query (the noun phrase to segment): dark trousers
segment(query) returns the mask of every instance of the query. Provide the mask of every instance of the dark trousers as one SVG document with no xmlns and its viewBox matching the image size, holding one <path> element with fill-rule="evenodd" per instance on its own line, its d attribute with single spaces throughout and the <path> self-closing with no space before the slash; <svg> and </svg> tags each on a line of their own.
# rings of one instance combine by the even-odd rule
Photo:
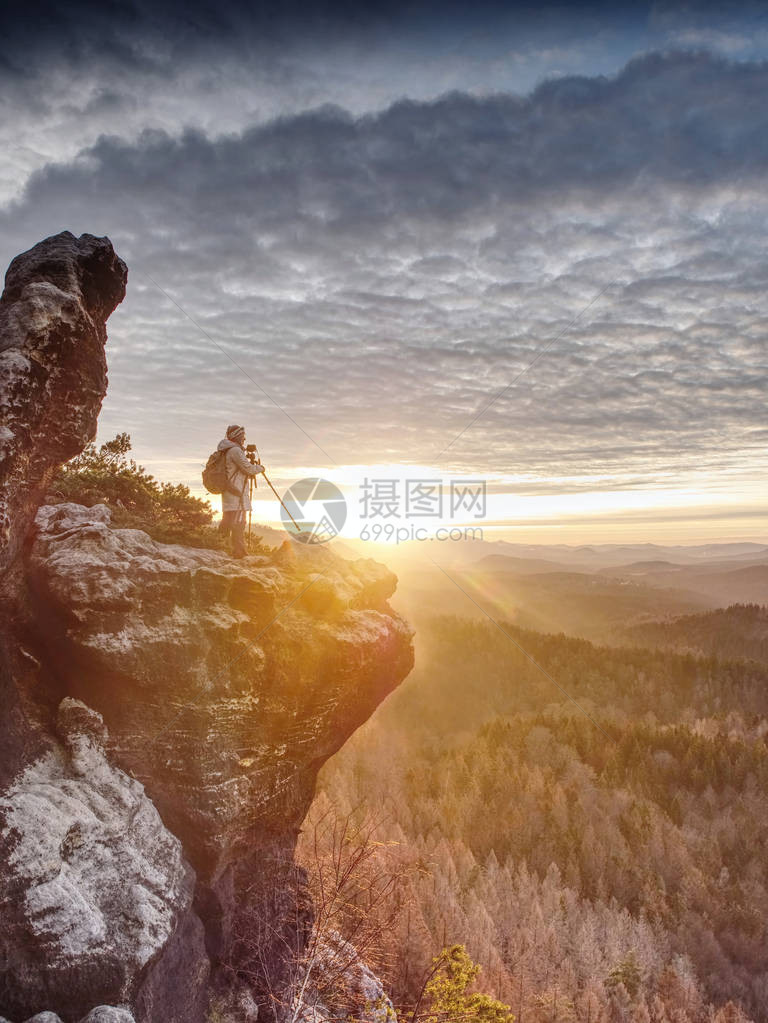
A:
<svg viewBox="0 0 768 1023">
<path fill-rule="evenodd" d="M 222 515 L 222 519 L 218 530 L 225 536 L 231 536 L 232 542 L 232 554 L 236 557 L 243 557 L 247 552 L 245 542 L 245 533 L 246 515 L 245 511 L 224 511 Z"/>
</svg>

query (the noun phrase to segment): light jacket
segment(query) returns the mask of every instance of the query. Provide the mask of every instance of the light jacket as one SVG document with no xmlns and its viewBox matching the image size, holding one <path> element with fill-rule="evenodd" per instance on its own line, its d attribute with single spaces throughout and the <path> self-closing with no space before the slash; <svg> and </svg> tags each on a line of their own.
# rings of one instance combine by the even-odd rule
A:
<svg viewBox="0 0 768 1023">
<path fill-rule="evenodd" d="M 228 479 L 231 487 L 236 493 L 227 491 L 222 494 L 222 511 L 251 511 L 249 479 L 264 472 L 264 467 L 258 463 L 251 464 L 243 448 L 228 439 L 224 439 L 219 442 L 217 449 L 226 451 L 226 462 Z"/>
</svg>

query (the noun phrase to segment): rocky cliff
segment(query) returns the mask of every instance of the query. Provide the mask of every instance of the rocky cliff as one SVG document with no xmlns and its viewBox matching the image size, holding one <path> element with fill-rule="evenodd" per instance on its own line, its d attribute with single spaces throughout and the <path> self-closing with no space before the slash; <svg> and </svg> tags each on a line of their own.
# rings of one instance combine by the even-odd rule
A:
<svg viewBox="0 0 768 1023">
<path fill-rule="evenodd" d="M 51 471 L 91 439 L 105 388 L 105 321 L 125 292 L 126 269 L 106 239 L 65 234 L 47 240 L 12 262 L 0 304 L 0 393 L 5 411 L 0 436 L 2 611 L 0 618 L 0 693 L 6 713 L 0 764 L 0 1014 L 17 1021 L 51 1010 L 67 1023 L 88 1017 L 193 1023 L 207 1019 L 212 993 L 236 1021 L 275 1016 L 290 995 L 290 961 L 306 940 L 313 919 L 308 899 L 296 896 L 295 840 L 312 796 L 318 770 L 411 669 L 411 632 L 387 604 L 397 580 L 374 561 L 346 562 L 324 547 L 285 546 L 267 555 L 234 562 L 221 552 L 158 544 L 141 531 L 111 528 L 108 508 L 68 504 L 38 507 Z"/>
</svg>

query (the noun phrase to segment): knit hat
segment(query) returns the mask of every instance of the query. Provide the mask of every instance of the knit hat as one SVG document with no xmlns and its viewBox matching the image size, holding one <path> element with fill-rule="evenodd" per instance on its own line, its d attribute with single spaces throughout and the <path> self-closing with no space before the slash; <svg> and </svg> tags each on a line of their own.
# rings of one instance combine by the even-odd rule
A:
<svg viewBox="0 0 768 1023">
<path fill-rule="evenodd" d="M 245 427 L 234 424 L 227 427 L 226 434 L 226 438 L 236 443 L 245 438 Z"/>
</svg>

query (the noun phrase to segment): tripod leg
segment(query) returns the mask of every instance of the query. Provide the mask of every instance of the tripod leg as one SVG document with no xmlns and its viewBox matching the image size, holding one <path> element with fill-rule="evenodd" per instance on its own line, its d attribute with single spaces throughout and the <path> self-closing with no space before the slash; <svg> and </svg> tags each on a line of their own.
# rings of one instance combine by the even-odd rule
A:
<svg viewBox="0 0 768 1023">
<path fill-rule="evenodd" d="M 263 475 L 265 480 L 277 498 L 279 502 L 291 520 L 298 532 L 302 532 L 301 529 L 270 480 L 264 471 Z"/>
<path fill-rule="evenodd" d="M 251 532 L 252 510 L 252 501 L 253 481 L 252 477 L 249 482 L 249 502 L 248 525 L 248 539 L 250 543 Z"/>
</svg>

